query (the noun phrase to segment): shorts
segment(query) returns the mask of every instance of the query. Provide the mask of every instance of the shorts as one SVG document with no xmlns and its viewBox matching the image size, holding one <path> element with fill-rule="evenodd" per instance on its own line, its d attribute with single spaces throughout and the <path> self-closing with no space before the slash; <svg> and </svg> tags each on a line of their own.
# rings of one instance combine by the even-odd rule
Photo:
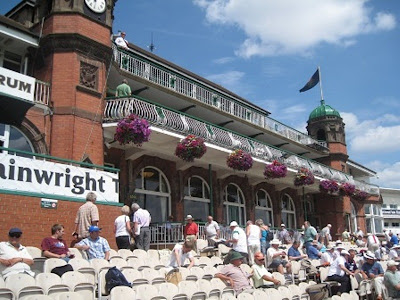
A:
<svg viewBox="0 0 400 300">
<path fill-rule="evenodd" d="M 288 261 L 281 259 L 274 259 L 270 265 L 269 264 L 268 268 L 274 268 L 274 269 L 278 267 L 280 266 L 278 265 L 282 265 L 283 267 L 287 267 L 286 266 L 288 262 Z"/>
</svg>

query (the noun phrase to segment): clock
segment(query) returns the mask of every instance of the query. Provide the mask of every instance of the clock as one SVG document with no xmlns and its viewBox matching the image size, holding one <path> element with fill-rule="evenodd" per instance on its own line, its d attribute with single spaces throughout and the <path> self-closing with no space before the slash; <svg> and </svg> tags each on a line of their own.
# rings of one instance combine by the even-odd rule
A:
<svg viewBox="0 0 400 300">
<path fill-rule="evenodd" d="M 89 9 L 95 13 L 99 14 L 103 13 L 106 9 L 106 0 L 85 0 L 85 3 Z"/>
</svg>

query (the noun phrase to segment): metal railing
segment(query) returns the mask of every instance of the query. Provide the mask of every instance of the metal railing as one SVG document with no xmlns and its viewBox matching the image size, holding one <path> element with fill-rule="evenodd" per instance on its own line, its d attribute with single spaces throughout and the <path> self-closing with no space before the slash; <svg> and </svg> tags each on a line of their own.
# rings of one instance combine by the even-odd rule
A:
<svg viewBox="0 0 400 300">
<path fill-rule="evenodd" d="M 35 85 L 34 103 L 37 104 L 42 104 L 48 106 L 50 98 L 50 84 L 45 82 L 39 81 L 41 80 L 36 80 Z"/>
<path fill-rule="evenodd" d="M 349 182 L 354 184 L 359 188 L 367 192 L 374 191 L 365 183 L 355 182 L 352 176 L 316 162 L 279 149 L 272 146 L 217 126 L 213 124 L 193 118 L 186 114 L 181 112 L 175 111 L 139 98 L 133 97 L 127 98 L 106 99 L 106 103 L 103 120 L 106 122 L 116 122 L 134 113 L 140 117 L 145 119 L 154 126 L 158 127 L 184 135 L 191 134 L 204 138 L 209 143 L 229 149 L 233 149 L 240 148 L 250 153 L 254 157 L 258 158 L 266 162 L 270 162 L 276 159 L 282 160 L 287 166 L 295 169 L 299 169 L 303 167 L 310 169 L 314 175 L 327 179 L 332 179 L 341 182 Z M 284 159 L 283 156 L 289 156 Z"/>
<path fill-rule="evenodd" d="M 124 51 L 113 45 L 114 59 L 120 68 L 130 73 L 186 96 L 216 108 L 224 112 L 235 116 L 245 121 L 253 124 L 298 143 L 320 150 L 329 150 L 325 141 L 319 141 L 314 139 L 308 135 L 275 120 L 269 117 L 262 111 L 257 110 L 239 99 L 227 96 L 226 94 L 203 84 L 190 77 L 186 77 L 180 73 L 171 70 L 139 57 L 130 51 Z"/>
</svg>

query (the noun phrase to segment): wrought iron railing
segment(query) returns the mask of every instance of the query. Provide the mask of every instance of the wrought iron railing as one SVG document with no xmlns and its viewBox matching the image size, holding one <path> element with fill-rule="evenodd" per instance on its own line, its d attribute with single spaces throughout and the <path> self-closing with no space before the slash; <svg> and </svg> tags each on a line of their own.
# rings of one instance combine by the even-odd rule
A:
<svg viewBox="0 0 400 300">
<path fill-rule="evenodd" d="M 157 64 L 138 56 L 136 53 L 120 49 L 113 45 L 114 59 L 120 68 L 130 73 L 152 82 L 156 84 L 174 91 L 178 93 L 214 107 L 224 112 L 235 116 L 245 121 L 253 124 L 298 143 L 320 150 L 328 150 L 326 141 L 319 141 L 312 138 L 306 134 L 296 130 L 267 116 L 265 112 L 256 109 L 250 105 L 223 92 L 208 86 L 187 75 L 181 73 Z"/>
<path fill-rule="evenodd" d="M 368 184 L 364 183 L 355 182 L 352 176 L 331 168 L 319 163 L 282 150 L 215 125 L 190 116 L 184 113 L 172 110 L 146 100 L 133 97 L 131 98 L 125 98 L 107 99 L 103 119 L 106 122 L 116 122 L 133 113 L 145 119 L 151 124 L 158 127 L 184 135 L 193 134 L 203 138 L 208 142 L 228 149 L 232 149 L 240 148 L 250 153 L 254 157 L 258 158 L 266 162 L 270 162 L 275 159 L 283 160 L 286 165 L 294 169 L 305 167 L 311 170 L 315 176 L 326 179 L 333 179 L 339 182 L 350 182 L 356 184 L 357 187 L 370 193 L 373 191 Z"/>
</svg>

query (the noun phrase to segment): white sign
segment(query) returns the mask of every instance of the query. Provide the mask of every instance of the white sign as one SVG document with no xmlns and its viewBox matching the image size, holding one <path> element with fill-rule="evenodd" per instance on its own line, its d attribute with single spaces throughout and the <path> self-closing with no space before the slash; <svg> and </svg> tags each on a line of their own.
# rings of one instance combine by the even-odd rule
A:
<svg viewBox="0 0 400 300">
<path fill-rule="evenodd" d="M 44 196 L 47 195 L 56 195 L 79 199 L 85 199 L 87 193 L 91 191 L 95 193 L 98 201 L 111 202 L 119 202 L 118 190 L 119 186 L 118 174 L 109 172 L 80 167 L 34 159 L 21 157 L 4 153 L 0 153 L 0 189 L 12 191 L 30 192 Z"/>
<path fill-rule="evenodd" d="M 34 100 L 35 82 L 35 78 L 6 69 L 7 68 L 0 67 L 0 92 L 6 94 L 29 101 L 33 102 Z"/>
</svg>

